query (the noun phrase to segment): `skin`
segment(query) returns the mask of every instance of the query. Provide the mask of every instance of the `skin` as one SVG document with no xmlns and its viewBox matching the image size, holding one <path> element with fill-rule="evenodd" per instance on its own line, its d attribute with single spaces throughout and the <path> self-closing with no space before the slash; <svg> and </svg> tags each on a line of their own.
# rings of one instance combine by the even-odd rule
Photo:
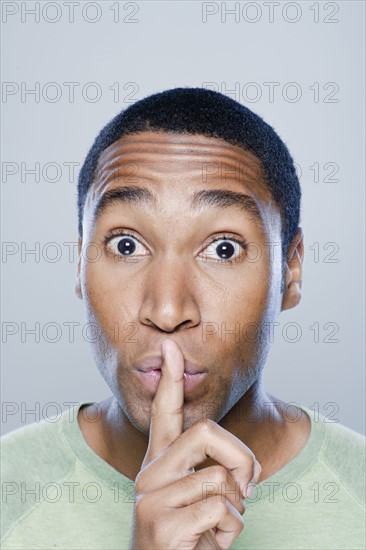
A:
<svg viewBox="0 0 366 550">
<path fill-rule="evenodd" d="M 250 449 L 237 438 L 210 419 L 200 420 L 183 433 L 184 413 L 184 357 L 175 341 L 169 338 L 164 340 L 162 348 L 163 356 L 161 379 L 153 401 L 149 438 L 149 446 L 140 471 L 135 481 L 135 495 L 130 544 L 130 550 L 155 549 L 193 550 L 228 549 L 244 527 L 242 516 L 245 510 L 245 499 L 249 494 L 250 487 L 257 482 L 260 474 L 260 466 Z M 207 457 L 211 457 L 219 464 L 196 471 L 195 466 Z"/>
<path fill-rule="evenodd" d="M 97 366 L 113 395 L 97 405 L 79 411 L 78 421 L 85 440 L 98 455 L 131 480 L 135 480 L 147 453 L 153 397 L 143 388 L 132 366 L 139 358 L 161 352 L 162 342 L 168 337 L 177 344 L 185 358 L 208 370 L 208 374 L 194 393 L 183 398 L 183 432 L 203 418 L 211 419 L 248 447 L 261 465 L 260 482 L 272 475 L 298 454 L 309 437 L 310 419 L 264 390 L 261 374 L 271 345 L 264 329 L 276 321 L 281 311 L 297 306 L 301 297 L 302 267 L 304 250 L 302 229 L 298 229 L 288 252 L 284 290 L 281 294 L 281 246 L 275 246 L 273 256 L 267 243 L 280 243 L 281 219 L 279 210 L 261 176 L 260 163 L 255 156 L 220 139 L 188 135 L 144 132 L 122 138 L 103 152 L 99 160 L 98 175 L 87 195 L 83 219 L 83 237 L 79 239 L 79 259 L 75 290 L 84 303 L 87 320 L 98 327 L 98 340 L 91 346 Z M 193 211 L 189 197 L 197 190 L 222 188 L 244 193 L 254 198 L 263 218 L 263 225 L 256 224 L 252 217 L 233 207 L 207 207 Z M 109 207 L 95 222 L 93 212 L 98 200 L 108 191 L 122 186 L 145 186 L 159 197 L 156 205 L 119 204 Z M 210 237 L 223 239 L 221 235 L 239 237 L 258 246 L 262 256 L 256 261 L 248 261 L 256 252 L 238 249 L 240 258 L 230 265 L 220 260 L 211 244 L 209 257 L 205 256 Z M 138 239 L 139 254 L 133 261 L 117 261 L 102 240 L 110 229 L 131 229 Z M 240 337 L 219 331 L 203 339 L 206 323 L 224 324 L 227 331 L 240 324 Z M 227 169 L 224 181 L 221 170 L 202 181 L 202 165 L 205 161 Z M 94 242 L 100 247 L 100 257 L 97 262 L 88 257 L 87 244 Z M 196 470 L 216 464 L 212 457 L 207 457 Z M 133 323 L 134 332 L 123 330 L 127 323 Z M 131 166 L 138 168 L 131 183 Z M 249 326 L 258 328 L 256 333 L 244 329 Z M 118 339 L 115 332 L 115 326 L 121 327 Z M 229 176 L 230 171 L 236 170 L 235 177 Z M 113 177 L 117 168 L 119 178 Z"/>
</svg>

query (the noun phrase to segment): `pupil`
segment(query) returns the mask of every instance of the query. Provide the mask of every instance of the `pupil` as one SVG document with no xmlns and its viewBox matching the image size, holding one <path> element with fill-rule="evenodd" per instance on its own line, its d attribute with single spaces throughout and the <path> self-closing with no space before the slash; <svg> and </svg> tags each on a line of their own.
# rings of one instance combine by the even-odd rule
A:
<svg viewBox="0 0 366 550">
<path fill-rule="evenodd" d="M 129 255 L 133 253 L 135 251 L 136 247 L 135 243 L 129 238 L 123 238 L 118 242 L 118 246 L 117 247 L 119 252 L 124 255 Z"/>
<path fill-rule="evenodd" d="M 222 255 L 222 259 L 227 259 L 231 257 L 234 254 L 235 250 L 233 245 L 229 242 L 225 242 L 220 244 L 216 247 L 216 250 L 218 255 Z"/>
</svg>

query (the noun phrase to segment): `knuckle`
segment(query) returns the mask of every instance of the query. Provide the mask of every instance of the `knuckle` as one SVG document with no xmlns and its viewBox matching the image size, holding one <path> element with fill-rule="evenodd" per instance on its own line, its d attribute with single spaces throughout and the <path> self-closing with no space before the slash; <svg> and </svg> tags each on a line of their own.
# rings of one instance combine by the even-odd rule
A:
<svg viewBox="0 0 366 550">
<path fill-rule="evenodd" d="M 214 421 L 208 418 L 203 418 L 198 421 L 195 425 L 196 430 L 198 430 L 201 435 L 203 434 L 206 436 L 210 434 L 215 430 L 216 424 Z"/>
<path fill-rule="evenodd" d="M 216 497 L 212 497 L 215 499 L 215 504 L 214 506 L 217 514 L 221 517 L 223 517 L 229 513 L 229 504 L 226 498 L 224 499 L 220 496 Z"/>
<path fill-rule="evenodd" d="M 251 470 L 253 475 L 254 475 L 256 464 L 257 462 L 255 456 L 252 451 L 248 450 L 245 454 L 244 458 L 247 468 Z"/>
<path fill-rule="evenodd" d="M 217 465 L 211 467 L 211 473 L 212 481 L 218 484 L 221 484 L 226 482 L 228 478 L 228 474 L 226 469 L 223 466 Z"/>
<path fill-rule="evenodd" d="M 254 453 L 249 449 L 248 450 L 246 454 L 246 458 L 248 462 L 248 464 L 253 465 L 253 468 L 256 461 Z"/>
<path fill-rule="evenodd" d="M 142 494 L 144 489 L 144 475 L 142 471 L 140 471 L 137 475 L 135 479 L 134 486 L 135 494 Z"/>
</svg>

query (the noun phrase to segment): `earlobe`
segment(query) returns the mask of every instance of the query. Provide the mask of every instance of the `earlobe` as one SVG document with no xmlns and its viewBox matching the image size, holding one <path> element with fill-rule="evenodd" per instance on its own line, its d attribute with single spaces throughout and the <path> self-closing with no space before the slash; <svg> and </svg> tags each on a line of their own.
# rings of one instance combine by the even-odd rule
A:
<svg viewBox="0 0 366 550">
<path fill-rule="evenodd" d="M 77 272 L 74 289 L 75 293 L 78 298 L 82 300 L 83 298 L 81 286 L 80 274 L 81 260 L 81 255 L 82 241 L 79 237 L 78 244 L 78 261 Z"/>
<path fill-rule="evenodd" d="M 81 290 L 80 277 L 81 276 L 77 275 L 74 288 L 75 293 L 78 298 L 82 300 L 83 298 L 82 292 Z"/>
<path fill-rule="evenodd" d="M 301 301 L 302 273 L 302 268 L 304 253 L 303 232 L 301 227 L 299 227 L 294 238 L 291 243 L 288 254 L 286 267 L 284 291 L 283 294 L 281 311 L 295 307 Z"/>
</svg>

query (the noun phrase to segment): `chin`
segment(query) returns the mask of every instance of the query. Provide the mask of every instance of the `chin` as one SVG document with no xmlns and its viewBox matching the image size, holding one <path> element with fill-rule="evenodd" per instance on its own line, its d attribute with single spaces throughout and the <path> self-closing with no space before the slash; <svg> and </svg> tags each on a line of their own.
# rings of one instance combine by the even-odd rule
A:
<svg viewBox="0 0 366 550">
<path fill-rule="evenodd" d="M 217 422 L 219 421 L 220 417 L 219 409 L 221 410 L 222 406 L 216 402 L 213 409 L 213 402 L 202 401 L 197 403 L 184 401 L 183 418 L 183 431 L 185 431 L 199 421 L 208 418 Z M 150 427 L 151 409 L 152 401 L 139 401 L 138 406 L 131 408 L 131 400 L 124 403 L 123 409 L 131 424 L 140 432 L 149 438 Z"/>
</svg>

